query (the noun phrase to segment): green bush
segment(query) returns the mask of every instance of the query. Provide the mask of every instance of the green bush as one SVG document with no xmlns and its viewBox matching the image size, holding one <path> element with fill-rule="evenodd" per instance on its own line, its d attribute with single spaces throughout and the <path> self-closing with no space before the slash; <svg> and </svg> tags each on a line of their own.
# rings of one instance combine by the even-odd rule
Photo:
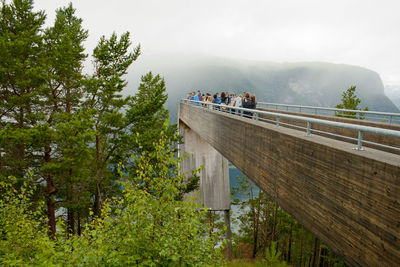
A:
<svg viewBox="0 0 400 267">
<path fill-rule="evenodd" d="M 44 265 L 51 266 L 54 260 L 55 254 L 55 249 L 52 240 L 48 237 L 45 224 L 45 218 L 41 212 L 31 210 L 31 203 L 29 202 L 34 190 L 27 190 L 26 182 L 18 192 L 14 187 L 18 180 L 13 177 L 9 177 L 7 181 L 0 181 L 0 190 L 1 194 L 0 201 L 0 266 L 40 265 Z"/>
<path fill-rule="evenodd" d="M 2 230 L 0 245 L 0 265 L 27 265 L 90 266 L 198 266 L 221 265 L 221 251 L 216 246 L 216 236 L 209 236 L 208 226 L 202 223 L 206 214 L 206 210 L 194 201 L 181 200 L 180 195 L 185 189 L 184 177 L 179 173 L 178 160 L 174 158 L 170 143 L 164 136 L 155 146 L 155 151 L 134 157 L 135 173 L 126 175 L 120 170 L 124 192 L 123 197 L 110 200 L 103 206 L 102 218 L 96 218 L 86 227 L 81 236 L 69 235 L 61 221 L 57 225 L 58 231 L 55 239 L 49 239 L 46 233 L 47 228 L 42 223 L 41 214 L 29 211 L 29 192 L 20 193 L 13 190 L 12 183 L 2 183 L 0 190 L 8 192 L 5 198 L 0 199 L 0 225 Z"/>
</svg>

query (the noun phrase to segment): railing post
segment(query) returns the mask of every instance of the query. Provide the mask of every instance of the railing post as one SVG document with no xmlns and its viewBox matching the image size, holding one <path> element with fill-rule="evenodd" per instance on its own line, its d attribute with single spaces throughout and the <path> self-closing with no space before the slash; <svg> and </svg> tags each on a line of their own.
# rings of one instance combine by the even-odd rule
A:
<svg viewBox="0 0 400 267">
<path fill-rule="evenodd" d="M 243 117 L 243 110 L 240 110 L 240 116 Z"/>
<path fill-rule="evenodd" d="M 279 123 L 280 119 L 281 118 L 277 117 L 276 122 L 276 127 L 279 127 Z"/>
<path fill-rule="evenodd" d="M 257 122 L 259 119 L 259 114 L 257 113 L 255 113 L 255 118 Z"/>
<path fill-rule="evenodd" d="M 310 131 L 311 133 L 311 123 L 309 122 L 307 122 L 307 131 L 306 136 L 310 136 L 311 135 Z"/>
<path fill-rule="evenodd" d="M 362 138 L 363 136 L 362 131 L 358 131 L 358 135 L 357 146 L 355 149 L 355 150 L 359 150 L 361 151 L 365 149 L 362 147 Z"/>
</svg>

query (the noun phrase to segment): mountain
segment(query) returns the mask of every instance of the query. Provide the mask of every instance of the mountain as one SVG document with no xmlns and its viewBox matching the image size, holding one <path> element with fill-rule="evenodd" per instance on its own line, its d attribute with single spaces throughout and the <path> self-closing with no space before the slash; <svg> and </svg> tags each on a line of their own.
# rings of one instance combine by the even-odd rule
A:
<svg viewBox="0 0 400 267">
<path fill-rule="evenodd" d="M 393 112 L 400 111 L 384 93 L 384 87 L 380 77 L 376 72 L 365 68 L 350 65 L 319 62 L 280 63 L 233 59 L 203 56 L 162 55 L 164 56 L 143 56 L 136 64 L 132 73 L 128 78 L 131 90 L 128 94 L 133 94 L 138 86 L 141 76 L 150 71 L 158 73 L 165 78 L 169 98 L 166 106 L 170 110 L 172 122 L 176 121 L 177 102 L 186 96 L 189 91 L 199 90 L 203 93 L 208 92 L 212 94 L 223 91 L 242 93 L 246 91 L 256 94 L 257 101 L 332 107 L 341 102 L 342 92 L 353 85 L 357 86 L 356 94 L 361 100 L 361 107 L 368 106 L 369 110 Z"/>
<path fill-rule="evenodd" d="M 400 108 L 400 85 L 386 85 L 385 88 L 385 93 L 395 105 L 399 108 Z"/>
</svg>

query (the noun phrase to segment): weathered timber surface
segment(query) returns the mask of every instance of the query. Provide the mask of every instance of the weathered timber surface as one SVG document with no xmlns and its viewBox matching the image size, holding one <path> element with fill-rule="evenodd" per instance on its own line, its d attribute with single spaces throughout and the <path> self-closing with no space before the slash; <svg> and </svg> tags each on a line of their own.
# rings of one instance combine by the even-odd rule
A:
<svg viewBox="0 0 400 267">
<path fill-rule="evenodd" d="M 372 266 L 400 266 L 400 159 L 398 155 L 376 150 L 370 148 L 364 151 L 352 150 L 355 145 L 315 135 L 308 136 L 302 131 L 279 127 L 262 122 L 181 103 L 179 114 L 180 120 L 216 149 L 273 198 L 289 213 L 351 265 Z"/>
<path fill-rule="evenodd" d="M 400 131 L 400 125 L 383 123 L 362 120 L 328 116 L 310 114 L 285 111 L 270 109 L 260 108 L 259 110 L 300 116 L 319 119 L 360 125 Z M 363 133 L 363 140 L 395 147 L 400 148 L 400 139 L 388 136 L 384 136 L 370 133 Z M 312 124 L 311 128 L 317 130 L 331 133 L 335 134 L 354 138 L 358 138 L 358 132 L 352 130 L 340 128 L 324 125 Z M 400 154 L 400 150 L 396 150 L 382 147 L 371 144 L 363 143 L 363 146 L 368 147 L 374 148 L 396 154 Z M 306 127 L 306 123 L 288 119 L 280 119 L 280 122 L 303 127 Z M 318 134 L 316 135 L 326 136 L 333 139 L 351 142 L 350 140 L 321 133 L 314 132 L 311 134 Z M 275 120 L 274 116 L 261 115 L 260 118 Z M 356 144 L 358 141 L 353 141 L 352 143 Z"/>
</svg>

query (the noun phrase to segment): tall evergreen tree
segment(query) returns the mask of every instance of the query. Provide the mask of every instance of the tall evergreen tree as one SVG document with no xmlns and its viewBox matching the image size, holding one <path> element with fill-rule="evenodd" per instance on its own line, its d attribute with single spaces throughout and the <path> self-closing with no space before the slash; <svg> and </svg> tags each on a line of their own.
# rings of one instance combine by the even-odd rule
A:
<svg viewBox="0 0 400 267">
<path fill-rule="evenodd" d="M 76 188 L 82 190 L 87 188 L 87 174 L 84 170 L 84 166 L 88 163 L 89 155 L 88 148 L 90 140 L 90 129 L 89 114 L 81 110 L 80 105 L 83 94 L 82 87 L 83 76 L 82 74 L 83 62 L 85 58 L 83 43 L 89 34 L 82 27 L 82 20 L 76 17 L 71 3 L 68 7 L 56 10 L 56 19 L 54 25 L 46 30 L 44 37 L 46 56 L 46 85 L 42 91 L 48 104 L 44 107 L 46 115 L 46 123 L 51 134 L 44 146 L 44 162 L 41 167 L 47 181 L 47 194 L 48 210 L 56 210 L 54 197 L 58 198 L 58 203 L 67 210 L 68 225 L 71 232 L 74 232 L 74 214 L 78 204 Z"/>
<path fill-rule="evenodd" d="M 123 79 L 130 65 L 135 61 L 140 54 L 140 46 L 137 46 L 132 52 L 128 51 L 131 44 L 129 33 L 125 33 L 119 39 L 114 32 L 108 40 L 103 36 L 93 52 L 95 72 L 91 78 L 86 82 L 85 108 L 93 111 L 95 138 L 94 142 L 92 171 L 93 181 L 92 187 L 94 198 L 93 210 L 95 215 L 99 215 L 101 208 L 102 199 L 114 190 L 116 177 L 114 172 L 116 165 L 117 152 L 121 152 L 120 148 L 127 133 L 126 128 L 129 123 L 124 115 L 123 110 L 129 98 L 122 96 L 121 92 L 126 87 L 127 82 Z M 113 168 L 111 163 L 115 163 Z"/>
<path fill-rule="evenodd" d="M 4 1 L 1 2 L 0 17 L 0 105 L 0 176 L 4 178 L 11 174 L 21 179 L 26 176 L 28 171 L 38 167 L 38 160 L 36 143 L 39 132 L 34 127 L 42 115 L 39 109 L 42 102 L 40 95 L 40 88 L 43 84 L 44 65 L 42 29 L 45 19 L 44 12 L 33 12 L 33 0 L 16 0 L 9 4 Z"/>
<path fill-rule="evenodd" d="M 165 80 L 158 75 L 154 75 L 150 72 L 142 77 L 138 92 L 129 100 L 128 105 L 127 116 L 128 120 L 134 122 L 129 126 L 129 130 L 134 138 L 136 139 L 136 133 L 139 133 L 139 139 L 140 147 L 135 146 L 136 141 L 130 142 L 130 149 L 138 153 L 145 151 L 152 151 L 154 148 L 154 142 L 158 140 L 162 134 L 163 130 L 168 132 L 166 133 L 169 137 L 173 137 L 176 130 L 176 125 L 169 125 L 165 130 L 163 126 L 169 118 L 168 110 L 164 106 L 168 96 L 166 92 Z M 172 138 L 170 139 L 174 141 L 178 141 Z"/>
<path fill-rule="evenodd" d="M 165 133 L 171 139 L 175 133 L 175 127 L 165 124 L 168 118 L 168 111 L 163 107 L 167 97 L 164 79 L 150 73 L 144 76 L 137 95 L 133 97 L 121 95 L 127 83 L 124 78 L 130 65 L 140 56 L 140 46 L 130 49 L 131 43 L 128 32 L 118 38 L 114 33 L 108 40 L 103 36 L 93 52 L 94 64 L 94 72 L 92 76 L 82 74 L 83 63 L 86 58 L 83 43 L 89 34 L 82 27 L 82 20 L 76 17 L 72 5 L 57 10 L 54 25 L 44 30 L 43 25 L 45 18 L 44 12 L 33 12 L 33 0 L 15 0 L 9 4 L 1 2 L 0 19 L 0 153 L 0 182 L 12 175 L 19 179 L 19 185 L 28 180 L 37 184 L 35 197 L 46 201 L 47 218 L 51 237 L 56 234 L 56 214 L 66 215 L 67 226 L 70 233 L 79 232 L 81 218 L 86 217 L 89 221 L 89 211 L 92 206 L 95 214 L 99 216 L 103 199 L 122 192 L 117 185 L 120 175 L 116 172 L 118 163 L 131 164 L 129 153 L 136 154 L 154 150 L 154 143 Z M 143 145 L 136 145 L 139 140 Z"/>
</svg>

